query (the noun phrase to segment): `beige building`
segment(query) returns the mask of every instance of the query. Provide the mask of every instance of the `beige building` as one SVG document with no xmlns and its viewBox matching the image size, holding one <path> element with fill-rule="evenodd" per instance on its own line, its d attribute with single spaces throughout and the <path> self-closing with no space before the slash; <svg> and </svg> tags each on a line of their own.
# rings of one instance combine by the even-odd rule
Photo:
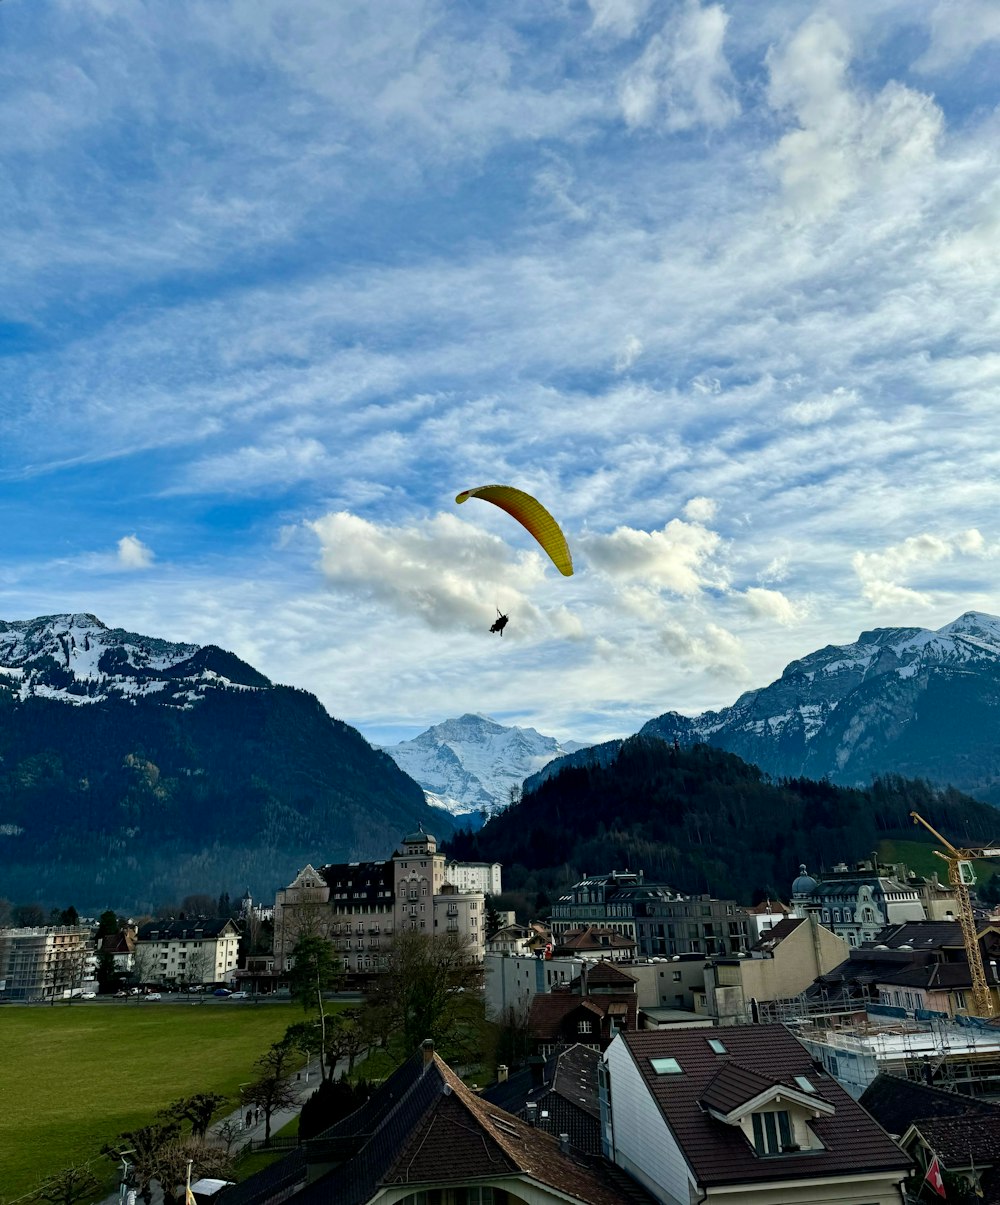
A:
<svg viewBox="0 0 1000 1205">
<path fill-rule="evenodd" d="M 240 940 L 240 930 L 229 918 L 206 919 L 200 918 L 189 920 L 163 920 L 150 922 L 140 927 L 134 949 L 133 970 L 141 982 L 149 984 L 195 984 L 228 983 L 234 981 Z"/>
<path fill-rule="evenodd" d="M 704 994 L 695 996 L 696 1010 L 715 1017 L 720 1025 L 742 1024 L 753 1018 L 753 1002 L 782 1000 L 797 996 L 810 986 L 818 976 L 828 973 L 847 959 L 849 952 L 848 942 L 817 922 L 814 915 L 806 919 L 796 918 L 784 920 L 766 933 L 746 957 L 709 960 L 705 967 Z"/>
<path fill-rule="evenodd" d="M 82 984 L 91 976 L 94 958 L 94 947 L 90 929 L 76 926 L 49 926 L 0 930 L 0 1000 L 28 1001 L 66 998 L 80 992 Z"/>
<path fill-rule="evenodd" d="M 291 952 L 300 936 L 313 934 L 330 938 L 349 972 L 377 972 L 384 963 L 386 952 L 394 934 L 406 930 L 441 936 L 452 936 L 468 942 L 472 955 L 482 961 L 485 948 L 485 894 L 477 890 L 462 891 L 450 881 L 446 856 L 438 851 L 436 838 L 420 831 L 404 837 L 400 848 L 389 860 L 304 867 L 288 887 L 276 892 L 274 946 L 276 971 L 286 970 Z"/>
</svg>

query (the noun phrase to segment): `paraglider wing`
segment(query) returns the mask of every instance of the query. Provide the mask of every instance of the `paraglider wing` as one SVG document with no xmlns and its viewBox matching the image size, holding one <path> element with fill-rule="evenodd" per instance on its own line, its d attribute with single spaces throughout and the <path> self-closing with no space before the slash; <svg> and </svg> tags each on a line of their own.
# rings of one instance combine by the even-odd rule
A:
<svg viewBox="0 0 1000 1205">
<path fill-rule="evenodd" d="M 468 498 L 475 497 L 492 503 L 505 511 L 524 526 L 542 547 L 563 576 L 572 576 L 573 570 L 572 557 L 566 540 L 557 522 L 541 503 L 531 495 L 513 486 L 493 484 L 464 491 L 456 496 L 456 504 L 464 503 Z"/>
</svg>

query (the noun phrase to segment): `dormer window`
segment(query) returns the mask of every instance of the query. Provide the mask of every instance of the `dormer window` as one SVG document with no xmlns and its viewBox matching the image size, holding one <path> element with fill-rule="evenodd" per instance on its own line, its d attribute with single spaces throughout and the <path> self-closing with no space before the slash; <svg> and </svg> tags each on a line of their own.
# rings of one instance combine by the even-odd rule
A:
<svg viewBox="0 0 1000 1205">
<path fill-rule="evenodd" d="M 757 1155 L 776 1155 L 793 1148 L 792 1132 L 788 1112 L 783 1110 L 752 1113 L 754 1144 Z"/>
</svg>

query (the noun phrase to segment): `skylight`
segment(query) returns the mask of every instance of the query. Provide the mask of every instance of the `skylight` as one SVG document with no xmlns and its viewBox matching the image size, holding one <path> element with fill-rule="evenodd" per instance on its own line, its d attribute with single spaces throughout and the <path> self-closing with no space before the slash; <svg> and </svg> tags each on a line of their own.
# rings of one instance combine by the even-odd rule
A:
<svg viewBox="0 0 1000 1205">
<path fill-rule="evenodd" d="M 813 1084 L 804 1076 L 798 1075 L 793 1077 L 798 1087 L 804 1091 L 810 1093 L 815 1093 L 816 1090 Z"/>
<path fill-rule="evenodd" d="M 722 1041 L 718 1039 L 708 1039 L 708 1043 L 712 1051 L 717 1054 L 727 1053 L 726 1047 Z"/>
<path fill-rule="evenodd" d="M 678 1061 L 671 1057 L 666 1057 L 662 1058 L 654 1058 L 650 1059 L 651 1066 L 657 1075 L 661 1075 L 682 1074 L 682 1069 Z"/>
</svg>

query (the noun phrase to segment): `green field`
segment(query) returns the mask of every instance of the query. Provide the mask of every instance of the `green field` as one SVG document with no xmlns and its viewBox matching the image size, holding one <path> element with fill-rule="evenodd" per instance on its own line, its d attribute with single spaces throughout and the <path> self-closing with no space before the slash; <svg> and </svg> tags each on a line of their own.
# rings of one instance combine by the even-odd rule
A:
<svg viewBox="0 0 1000 1205">
<path fill-rule="evenodd" d="M 102 1176 L 112 1165 L 98 1157 L 101 1146 L 121 1132 L 148 1123 L 159 1109 L 182 1096 L 213 1090 L 239 1102 L 239 1085 L 254 1078 L 253 1061 L 283 1036 L 286 1026 L 303 1019 L 302 1008 L 292 1004 L 95 1002 L 53 1006 L 3 1007 L 0 1019 L 0 1200 L 12 1201 L 38 1184 L 47 1173 L 94 1158 L 93 1171 Z"/>
<path fill-rule="evenodd" d="M 935 855 L 936 842 L 931 838 L 927 840 L 884 839 L 878 842 L 878 852 L 880 860 L 887 863 L 904 862 L 909 868 L 921 876 L 930 877 L 933 873 L 937 873 L 942 883 L 948 884 L 948 868 L 947 863 Z M 1000 873 L 1000 860 L 976 860 L 973 865 L 980 884 L 996 872 Z"/>
</svg>

